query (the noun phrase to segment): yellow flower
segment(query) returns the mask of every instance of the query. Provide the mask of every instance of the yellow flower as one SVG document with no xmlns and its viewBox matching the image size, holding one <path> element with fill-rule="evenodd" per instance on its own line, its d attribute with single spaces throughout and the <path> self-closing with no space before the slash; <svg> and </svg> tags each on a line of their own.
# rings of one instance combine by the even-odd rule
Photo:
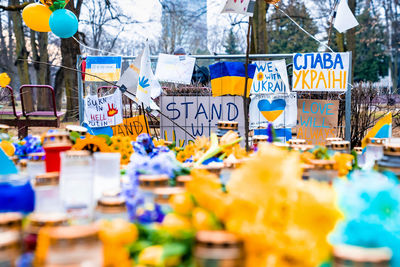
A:
<svg viewBox="0 0 400 267">
<path fill-rule="evenodd" d="M 348 174 L 348 173 L 352 168 L 352 163 L 354 159 L 354 158 L 351 154 L 339 153 L 335 153 L 333 157 L 334 162 L 335 160 L 335 164 L 334 168 L 338 171 L 339 176 L 344 176 Z"/>
<path fill-rule="evenodd" d="M 139 255 L 138 262 L 140 265 L 151 266 L 165 266 L 163 267 L 175 266 L 179 265 L 180 261 L 180 257 L 178 256 L 171 256 L 165 257 L 164 254 L 164 248 L 160 245 L 154 245 L 156 246 L 151 246 L 144 249 Z"/>
<path fill-rule="evenodd" d="M 7 73 L 1 73 L 0 76 L 0 87 L 5 87 L 9 85 L 11 81 L 11 80 Z"/>
<path fill-rule="evenodd" d="M 153 142 L 156 147 L 163 146 L 165 145 L 165 140 L 164 139 L 160 139 L 158 140 L 154 139 Z"/>
<path fill-rule="evenodd" d="M 261 72 L 260 71 L 257 75 L 257 79 L 258 81 L 262 81 L 264 77 L 264 74 Z"/>
</svg>

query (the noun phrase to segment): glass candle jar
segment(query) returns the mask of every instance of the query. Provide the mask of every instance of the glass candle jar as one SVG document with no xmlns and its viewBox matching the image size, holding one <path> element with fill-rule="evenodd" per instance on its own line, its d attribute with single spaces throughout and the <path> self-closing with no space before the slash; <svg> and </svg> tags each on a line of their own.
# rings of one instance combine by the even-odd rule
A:
<svg viewBox="0 0 400 267">
<path fill-rule="evenodd" d="M 331 148 L 331 143 L 334 142 L 343 141 L 343 139 L 338 137 L 333 137 L 329 138 L 326 138 L 325 141 L 326 147 Z"/>
<path fill-rule="evenodd" d="M 14 212 L 29 213 L 34 210 L 34 191 L 31 184 L 29 177 L 25 175 L 18 174 L 14 175 L 0 175 L 0 212 Z"/>
<path fill-rule="evenodd" d="M 103 153 L 99 152 L 93 154 L 94 162 L 94 199 L 97 200 L 101 197 L 104 191 L 113 189 L 118 190 L 121 188 L 120 175 L 120 165 L 121 153 Z"/>
<path fill-rule="evenodd" d="M 62 201 L 64 208 L 74 223 L 87 223 L 92 221 L 94 207 L 93 194 L 93 164 L 92 157 L 88 151 L 68 151 L 61 154 L 60 192 Z"/>
<path fill-rule="evenodd" d="M 134 220 L 146 224 L 150 224 L 156 222 L 161 222 L 163 216 L 160 205 L 155 205 L 155 196 L 154 192 L 155 188 L 168 187 L 169 177 L 165 175 L 140 175 L 139 178 L 139 188 L 138 192 L 136 196 L 134 196 L 136 205 L 135 209 L 135 213 Z"/>
<path fill-rule="evenodd" d="M 308 171 L 310 179 L 313 179 L 322 182 L 326 182 L 330 184 L 331 184 L 336 177 L 338 177 L 338 173 L 337 170 L 334 170 L 334 166 L 335 162 L 334 161 L 326 160 L 311 160 L 310 162 L 313 167 L 313 168 Z"/>
<path fill-rule="evenodd" d="M 41 246 L 41 250 L 46 254 L 44 266 L 55 266 L 59 267 L 66 266 L 64 267 L 75 266 L 91 266 L 95 267 L 103 265 L 103 249 L 98 237 L 98 227 L 94 225 L 82 225 L 80 226 L 57 227 L 43 231 L 44 238 L 39 237 L 40 239 L 38 246 Z M 48 241 L 48 248 L 46 252 L 46 241 Z"/>
<path fill-rule="evenodd" d="M 98 200 L 97 205 L 95 212 L 95 220 L 101 220 L 103 219 L 108 220 L 112 220 L 118 218 L 128 220 L 127 208 L 126 207 L 126 202 L 124 198 L 116 196 L 109 196 L 107 197 L 103 197 Z"/>
<path fill-rule="evenodd" d="M 334 247 L 334 252 L 333 267 L 389 267 L 392 254 L 391 250 L 387 248 L 365 248 L 346 245 L 340 245 Z"/>
<path fill-rule="evenodd" d="M 289 139 L 289 144 L 290 146 L 297 145 L 306 145 L 306 140 L 302 139 L 291 139 L 290 141 Z"/>
<path fill-rule="evenodd" d="M 29 177 L 34 178 L 38 175 L 46 172 L 45 155 L 47 154 L 43 153 L 30 153 L 32 154 L 28 154 L 27 171 Z"/>
<path fill-rule="evenodd" d="M 34 183 L 35 197 L 35 212 L 40 213 L 51 213 L 64 212 L 64 210 L 61 201 L 59 189 L 59 172 L 53 172 L 51 173 L 47 173 L 38 175 L 35 179 L 33 183 Z"/>
<path fill-rule="evenodd" d="M 207 267 L 211 266 L 220 267 L 240 267 L 244 266 L 244 255 L 243 244 L 238 238 L 238 237 L 231 233 L 223 231 L 199 231 L 196 235 L 196 244 L 194 250 L 195 261 L 197 267 Z"/>
<path fill-rule="evenodd" d="M 169 199 L 174 195 L 176 195 L 184 192 L 184 189 L 181 187 L 164 187 L 160 188 L 156 188 L 154 191 L 155 199 L 155 203 L 160 206 L 163 213 L 164 214 L 166 214 L 172 212 L 172 208 L 169 203 Z"/>
<path fill-rule="evenodd" d="M 386 143 L 387 139 L 377 138 L 368 138 L 367 141 L 367 146 L 366 146 L 364 154 L 365 158 L 365 168 L 370 169 L 372 169 L 376 163 L 376 161 L 378 161 L 383 158 L 384 152 L 384 144 Z"/>
<path fill-rule="evenodd" d="M 200 169 L 209 171 L 209 172 L 214 174 L 220 177 L 221 172 L 224 167 L 224 164 L 221 162 L 213 162 L 208 165 L 201 165 L 196 167 L 196 169 Z"/>
<path fill-rule="evenodd" d="M 58 132 L 56 133 L 50 133 L 46 134 L 43 143 L 43 147 L 46 153 L 46 172 L 60 172 L 60 153 L 71 149 L 72 143 L 69 138 L 69 133 L 65 132 Z"/>
<path fill-rule="evenodd" d="M 21 213 L 11 212 L 7 213 L 0 213 L 0 232 L 10 231 L 11 230 L 21 232 L 22 228 L 22 221 L 23 217 Z"/>
<path fill-rule="evenodd" d="M 351 154 L 350 153 L 350 142 L 348 141 L 332 141 L 330 145 L 330 149 L 336 152 L 343 153 Z"/>
<path fill-rule="evenodd" d="M 3 232 L 0 232 L 0 266 L 9 267 L 14 267 L 18 266 L 16 264 L 17 260 L 21 254 L 20 239 L 20 233 L 17 231 L 7 231 Z"/>
<path fill-rule="evenodd" d="M 35 251 L 37 242 L 37 237 L 39 232 L 41 228 L 46 227 L 52 227 L 59 226 L 67 224 L 67 218 L 66 214 L 58 213 L 33 213 L 27 217 L 27 221 L 28 221 L 27 225 L 24 230 L 23 237 L 23 248 L 24 252 L 31 252 Z"/>
<path fill-rule="evenodd" d="M 363 167 L 365 163 L 365 156 L 364 156 L 362 147 L 354 147 L 354 149 L 352 149 L 356 152 L 357 156 L 357 160 L 358 164 L 359 167 Z"/>
<path fill-rule="evenodd" d="M 178 176 L 176 179 L 176 183 L 178 187 L 185 187 L 186 183 L 190 182 L 192 180 L 192 176 L 188 175 L 184 175 L 182 176 Z"/>
<path fill-rule="evenodd" d="M 400 179 L 400 144 L 386 144 L 384 147 L 384 156 L 377 163 L 378 169 L 381 171 L 387 171 L 385 170 L 391 171 Z"/>
</svg>

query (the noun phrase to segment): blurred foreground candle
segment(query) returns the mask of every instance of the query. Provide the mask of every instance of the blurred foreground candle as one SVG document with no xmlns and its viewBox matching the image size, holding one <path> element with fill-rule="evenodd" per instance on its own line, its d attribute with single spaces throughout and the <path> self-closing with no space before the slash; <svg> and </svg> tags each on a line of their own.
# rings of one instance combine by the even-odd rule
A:
<svg viewBox="0 0 400 267">
<path fill-rule="evenodd" d="M 104 191 L 109 190 L 120 190 L 121 185 L 120 184 L 120 165 L 121 153 L 104 153 L 98 152 L 100 153 L 94 153 L 93 158 L 94 156 L 94 197 L 97 201 L 102 195 Z"/>
<path fill-rule="evenodd" d="M 335 169 L 334 171 L 334 166 L 335 162 L 330 160 L 310 160 L 310 162 L 313 166 L 314 167 L 308 170 L 309 178 L 312 179 L 322 182 L 328 182 L 330 185 L 334 179 L 338 177 L 338 173 Z"/>
<path fill-rule="evenodd" d="M 195 247 L 194 252 L 196 267 L 207 267 L 211 266 L 218 267 L 244 267 L 244 256 L 243 244 L 238 238 L 238 237 L 231 233 L 222 231 L 199 231 L 196 236 L 196 243 Z"/>
<path fill-rule="evenodd" d="M 174 195 L 176 195 L 184 192 L 184 189 L 181 187 L 161 187 L 163 188 L 158 188 L 154 190 L 155 198 L 155 203 L 159 205 L 160 205 L 163 214 L 166 214 L 172 212 L 172 208 L 169 203 L 170 198 Z"/>
<path fill-rule="evenodd" d="M 72 148 L 72 143 L 69 138 L 69 134 L 60 132 L 61 133 L 48 133 L 45 137 L 43 143 L 43 147 L 46 153 L 46 172 L 60 172 L 60 153 L 68 150 Z"/>
<path fill-rule="evenodd" d="M 399 179 L 400 181 L 400 144 L 386 144 L 384 147 L 384 155 L 377 163 L 378 169 L 381 171 L 392 171 Z"/>
<path fill-rule="evenodd" d="M 15 212 L 28 213 L 34 211 L 34 192 L 30 181 L 28 176 L 20 175 L 0 175 L 0 212 Z"/>
<path fill-rule="evenodd" d="M 46 213 L 63 212 L 64 210 L 61 203 L 59 187 L 59 172 L 53 172 L 51 173 L 46 173 L 37 175 L 34 181 L 35 197 L 35 212 L 42 213 Z"/>
<path fill-rule="evenodd" d="M 27 170 L 29 177 L 34 178 L 38 175 L 46 172 L 45 155 L 47 154 L 43 153 L 33 153 L 28 155 Z"/>
<path fill-rule="evenodd" d="M 7 213 L 0 213 L 0 232 L 10 231 L 11 230 L 21 232 L 22 228 L 22 219 L 23 217 L 21 213 L 11 212 Z"/>
<path fill-rule="evenodd" d="M 98 237 L 98 227 L 94 225 L 83 225 L 81 226 L 71 226 L 50 228 L 41 230 L 38 241 L 37 259 L 39 263 L 45 259 L 41 266 L 55 266 L 59 267 L 78 266 L 89 266 L 98 267 L 103 266 L 103 249 Z"/>
<path fill-rule="evenodd" d="M 383 158 L 384 152 L 384 144 L 386 143 L 387 139 L 377 138 L 368 138 L 367 142 L 367 146 L 366 146 L 364 155 L 365 157 L 365 168 L 370 169 L 372 169 L 377 161 L 378 161 Z"/>
<path fill-rule="evenodd" d="M 74 223 L 86 223 L 91 221 L 93 217 L 94 202 L 93 199 L 93 161 L 89 151 L 69 151 L 61 153 L 60 193 L 61 193 L 62 204 Z"/>
<path fill-rule="evenodd" d="M 52 227 L 59 226 L 67 224 L 67 218 L 66 214 L 58 213 L 33 213 L 28 216 L 27 221 L 27 225 L 24 230 L 23 241 L 23 248 L 24 252 L 34 252 L 36 248 L 37 241 L 37 237 L 41 228 L 46 227 Z"/>
<path fill-rule="evenodd" d="M 334 246 L 334 256 L 333 267 L 389 267 L 392 254 L 391 250 L 387 248 L 365 248 L 346 245 Z"/>
<path fill-rule="evenodd" d="M 127 208 L 126 207 L 126 202 L 124 198 L 117 196 L 104 196 L 98 200 L 97 205 L 95 212 L 95 221 L 103 219 L 108 220 L 116 219 L 118 218 L 128 220 Z"/>
<path fill-rule="evenodd" d="M 365 163 L 365 156 L 364 156 L 362 147 L 354 147 L 354 151 L 356 152 L 357 156 L 357 162 L 359 167 L 363 167 Z"/>
<path fill-rule="evenodd" d="M 20 240 L 20 233 L 17 231 L 7 231 L 5 232 L 0 232 L 0 266 L 5 267 L 12 267 L 17 266 L 16 262 L 21 253 Z"/>
<path fill-rule="evenodd" d="M 332 144 L 331 145 L 330 149 L 332 149 L 334 151 L 341 153 L 345 153 L 349 154 L 350 152 L 350 142 L 348 141 L 334 141 L 330 143 Z"/>
</svg>

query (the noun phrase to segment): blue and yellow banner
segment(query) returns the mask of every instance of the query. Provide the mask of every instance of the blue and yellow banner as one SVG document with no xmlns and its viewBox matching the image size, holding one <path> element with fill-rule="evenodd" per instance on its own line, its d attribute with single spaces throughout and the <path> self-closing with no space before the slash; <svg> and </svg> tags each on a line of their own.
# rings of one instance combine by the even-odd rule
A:
<svg viewBox="0 0 400 267">
<path fill-rule="evenodd" d="M 387 114 L 379 120 L 376 124 L 367 134 L 362 141 L 362 146 L 363 150 L 366 146 L 369 138 L 391 138 L 392 136 L 392 113 L 390 112 Z"/>
<path fill-rule="evenodd" d="M 105 80 L 111 82 L 120 80 L 121 71 L 122 59 L 121 57 L 111 57 L 93 56 L 89 56 L 86 60 L 86 73 L 90 74 L 95 75 Z M 101 82 L 102 80 L 96 77 L 89 75 L 85 75 L 85 81 L 90 82 Z"/>
<path fill-rule="evenodd" d="M 220 62 L 209 66 L 211 78 L 211 84 L 213 97 L 221 96 L 226 95 L 235 95 L 242 96 L 244 95 L 245 79 L 245 67 L 244 63 L 240 62 Z M 254 75 L 256 68 L 256 64 L 249 64 L 248 73 L 248 84 L 247 97 L 249 97 L 253 80 Z"/>
</svg>

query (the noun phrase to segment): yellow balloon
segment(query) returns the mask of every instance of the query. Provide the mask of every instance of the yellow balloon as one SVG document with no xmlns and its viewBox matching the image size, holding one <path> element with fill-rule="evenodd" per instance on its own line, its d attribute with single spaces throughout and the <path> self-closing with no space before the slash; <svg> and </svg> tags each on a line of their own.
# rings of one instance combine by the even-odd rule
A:
<svg viewBox="0 0 400 267">
<path fill-rule="evenodd" d="M 52 13 L 50 9 L 46 6 L 37 3 L 33 3 L 28 5 L 23 9 L 22 16 L 25 23 L 29 28 L 35 31 L 42 32 L 50 32 L 51 30 L 49 24 L 49 20 Z"/>
</svg>

